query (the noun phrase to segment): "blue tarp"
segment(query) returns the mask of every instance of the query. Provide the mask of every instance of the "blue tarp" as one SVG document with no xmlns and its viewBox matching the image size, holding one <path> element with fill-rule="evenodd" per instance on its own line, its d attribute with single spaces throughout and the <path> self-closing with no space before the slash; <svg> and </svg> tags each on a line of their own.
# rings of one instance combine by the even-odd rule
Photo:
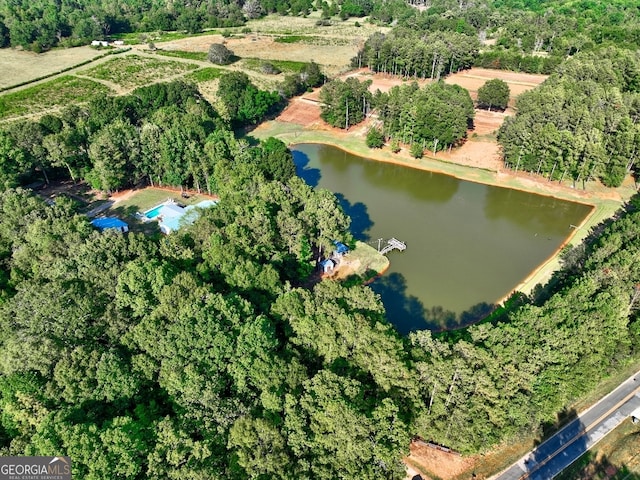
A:
<svg viewBox="0 0 640 480">
<path fill-rule="evenodd" d="M 113 217 L 104 217 L 100 218 L 97 218 L 91 221 L 92 225 L 100 230 L 108 229 L 111 228 L 115 228 L 121 230 L 124 228 L 124 231 L 128 231 L 128 224 L 121 220 L 117 218 Z"/>
</svg>

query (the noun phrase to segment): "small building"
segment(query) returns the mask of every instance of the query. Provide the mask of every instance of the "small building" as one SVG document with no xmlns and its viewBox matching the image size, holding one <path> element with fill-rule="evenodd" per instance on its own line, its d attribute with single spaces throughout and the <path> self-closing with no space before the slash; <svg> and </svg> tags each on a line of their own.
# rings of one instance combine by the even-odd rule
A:
<svg viewBox="0 0 640 480">
<path fill-rule="evenodd" d="M 333 273 L 334 269 L 336 265 L 333 259 L 327 259 L 325 260 L 320 262 L 319 265 L 321 269 L 324 274 Z"/>
<path fill-rule="evenodd" d="M 334 255 L 338 256 L 342 256 L 346 255 L 349 251 L 349 247 L 344 244 L 343 243 L 338 241 L 333 242 L 335 246 Z"/>
<path fill-rule="evenodd" d="M 114 44 L 112 45 L 118 46 L 122 46 L 126 43 L 122 40 L 116 40 L 112 42 Z"/>
<path fill-rule="evenodd" d="M 110 44 L 106 41 L 102 41 L 94 40 L 91 42 L 91 46 L 96 46 L 108 47 L 109 45 Z"/>
<path fill-rule="evenodd" d="M 118 218 L 114 217 L 101 217 L 95 219 L 91 221 L 91 224 L 99 230 L 102 231 L 106 229 L 116 229 L 124 234 L 130 230 L 128 224 Z"/>
</svg>

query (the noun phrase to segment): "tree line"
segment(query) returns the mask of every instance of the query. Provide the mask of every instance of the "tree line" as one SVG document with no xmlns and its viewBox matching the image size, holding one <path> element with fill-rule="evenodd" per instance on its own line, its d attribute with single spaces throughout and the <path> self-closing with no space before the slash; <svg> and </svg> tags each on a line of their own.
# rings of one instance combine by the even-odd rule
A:
<svg viewBox="0 0 640 480">
<path fill-rule="evenodd" d="M 438 79 L 447 75 L 472 66 L 478 53 L 479 43 L 476 37 L 456 32 L 421 32 L 406 28 L 396 28 L 393 32 L 387 35 L 379 33 L 374 34 L 366 41 L 364 46 L 352 60 L 352 66 L 360 68 L 365 66 L 373 71 L 408 77 Z"/>
<path fill-rule="evenodd" d="M 435 152 L 455 146 L 466 137 L 467 130 L 472 127 L 475 113 L 473 104 L 468 91 L 459 86 L 446 84 L 442 81 L 431 83 L 422 88 L 418 87 L 417 83 L 393 87 L 387 94 L 377 91 L 374 96 L 368 91 L 372 81 L 361 82 L 355 78 L 348 78 L 344 81 L 336 79 L 326 84 L 321 91 L 320 99 L 323 103 L 321 107 L 321 117 L 330 125 L 346 129 L 364 120 L 370 109 L 375 109 L 378 118 L 382 123 L 382 130 L 377 134 L 378 128 L 371 129 L 371 147 L 380 147 L 385 139 L 415 146 L 415 156 L 421 156 L 426 147 Z M 494 105 L 504 108 L 508 99 L 508 86 L 505 100 L 503 90 Z"/>
<path fill-rule="evenodd" d="M 220 77 L 216 109 L 200 95 L 195 85 L 179 81 L 139 88 L 127 96 L 116 97 L 105 95 L 94 98 L 86 105 L 69 105 L 58 115 L 48 114 L 36 121 L 28 120 L 11 123 L 0 130 L 0 184 L 5 188 L 28 184 L 35 179 L 42 179 L 48 183 L 50 176 L 78 181 L 85 180 L 95 188 L 106 191 L 115 191 L 128 186 L 143 184 L 186 187 L 211 193 L 217 190 L 212 174 L 216 163 L 234 150 L 232 129 L 252 125 L 283 107 L 286 95 L 292 95 L 324 80 L 317 64 L 310 63 L 298 74 L 288 75 L 277 93 L 257 89 L 243 72 L 233 72 Z M 275 147 L 265 154 L 263 148 L 246 146 L 242 149 L 257 162 L 273 163 L 272 176 L 282 169 L 276 163 Z"/>
<path fill-rule="evenodd" d="M 377 34 L 372 35 L 368 43 L 352 62 L 355 67 L 367 66 L 375 71 L 424 78 L 437 78 L 473 64 L 483 67 L 549 74 L 567 57 L 583 51 L 590 51 L 613 45 L 633 49 L 640 47 L 640 24 L 635 3 L 625 0 L 614 2 L 569 2 L 558 0 L 543 3 L 515 1 L 478 1 L 436 0 L 428 2 L 396 0 L 379 5 L 375 2 L 369 19 L 375 23 L 394 26 L 393 30 L 384 38 Z M 426 7 L 418 12 L 414 6 Z M 481 50 L 477 41 L 483 42 Z"/>
<path fill-rule="evenodd" d="M 573 179 L 575 183 L 598 179 L 608 186 L 619 186 L 629 172 L 637 172 L 638 147 L 640 139 L 640 56 L 636 53 L 612 47 L 604 50 L 579 54 L 559 66 L 556 72 L 539 87 L 519 96 L 516 103 L 517 115 L 506 119 L 498 134 L 505 161 L 510 168 L 535 172 L 546 176 L 551 180 Z"/>
</svg>

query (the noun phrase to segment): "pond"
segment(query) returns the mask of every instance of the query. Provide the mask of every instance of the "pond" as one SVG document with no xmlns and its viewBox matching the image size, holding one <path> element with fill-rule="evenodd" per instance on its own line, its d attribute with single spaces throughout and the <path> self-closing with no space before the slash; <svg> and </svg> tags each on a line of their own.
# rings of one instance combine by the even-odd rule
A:
<svg viewBox="0 0 640 480">
<path fill-rule="evenodd" d="M 292 147 L 298 174 L 310 185 L 330 190 L 337 195 L 344 209 L 352 218 L 351 231 L 355 237 L 376 247 L 393 236 L 407 244 L 405 252 L 389 252 L 390 268 L 383 276 L 372 283 L 371 287 L 381 295 L 389 320 L 402 334 L 421 329 L 451 329 L 477 321 L 552 255 L 591 211 L 589 206 L 534 194 L 460 180 L 450 176 L 364 159 L 331 146 L 319 144 L 300 144 Z"/>
</svg>

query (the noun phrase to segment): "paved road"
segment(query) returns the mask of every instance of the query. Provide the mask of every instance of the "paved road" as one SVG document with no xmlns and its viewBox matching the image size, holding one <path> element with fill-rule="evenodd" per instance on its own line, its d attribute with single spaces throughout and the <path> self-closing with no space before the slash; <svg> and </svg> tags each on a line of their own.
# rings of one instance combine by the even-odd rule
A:
<svg viewBox="0 0 640 480">
<path fill-rule="evenodd" d="M 526 478 L 532 480 L 551 480 L 576 460 L 606 435 L 626 419 L 632 411 L 640 406 L 640 371 L 618 387 L 559 431 L 500 474 L 494 476 L 489 480 L 517 480 Z"/>
</svg>

